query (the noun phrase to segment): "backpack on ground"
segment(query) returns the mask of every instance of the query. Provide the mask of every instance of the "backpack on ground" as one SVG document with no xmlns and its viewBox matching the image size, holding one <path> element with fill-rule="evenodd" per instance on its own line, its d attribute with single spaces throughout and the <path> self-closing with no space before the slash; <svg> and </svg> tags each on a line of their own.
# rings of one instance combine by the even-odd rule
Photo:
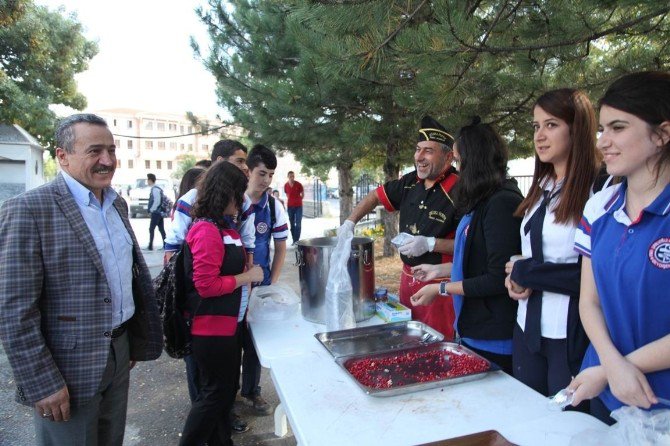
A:
<svg viewBox="0 0 670 446">
<path fill-rule="evenodd" d="M 164 336 L 164 349 L 170 357 L 179 359 L 191 354 L 191 319 L 184 314 L 185 303 L 184 286 L 184 266 L 183 253 L 180 251 L 173 255 L 163 269 L 152 282 L 156 293 L 162 324 Z"/>
</svg>

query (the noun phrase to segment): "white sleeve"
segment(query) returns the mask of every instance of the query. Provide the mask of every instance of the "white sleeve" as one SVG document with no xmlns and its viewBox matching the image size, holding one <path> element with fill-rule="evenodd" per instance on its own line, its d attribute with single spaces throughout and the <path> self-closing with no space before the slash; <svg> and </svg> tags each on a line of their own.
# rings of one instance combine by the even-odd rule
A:
<svg viewBox="0 0 670 446">
<path fill-rule="evenodd" d="M 287 240 L 289 232 L 288 221 L 287 213 L 283 206 L 279 200 L 275 199 L 274 214 L 275 212 L 275 223 L 272 229 L 272 237 L 276 240 Z"/>
<path fill-rule="evenodd" d="M 179 251 L 185 239 L 185 237 L 192 220 L 190 213 L 191 208 L 197 197 L 197 189 L 192 189 L 182 196 L 177 202 L 171 227 L 167 231 L 165 242 L 165 251 Z"/>
<path fill-rule="evenodd" d="M 251 206 L 252 203 L 249 197 L 245 193 L 244 199 L 240 220 L 239 230 L 242 242 L 247 252 L 253 253 L 255 246 L 255 214 Z"/>
<path fill-rule="evenodd" d="M 584 256 L 590 258 L 592 249 L 592 226 L 598 219 L 605 215 L 607 211 L 606 207 L 618 190 L 621 185 L 614 185 L 600 191 L 591 197 L 586 203 L 583 215 L 576 229 L 574 247 L 575 251 Z"/>
</svg>

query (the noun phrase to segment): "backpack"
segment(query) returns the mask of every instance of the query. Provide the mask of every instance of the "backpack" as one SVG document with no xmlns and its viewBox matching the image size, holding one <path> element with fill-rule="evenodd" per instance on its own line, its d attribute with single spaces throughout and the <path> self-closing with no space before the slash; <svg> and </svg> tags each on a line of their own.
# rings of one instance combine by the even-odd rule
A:
<svg viewBox="0 0 670 446">
<path fill-rule="evenodd" d="M 160 192 L 160 204 L 156 212 L 160 214 L 164 218 L 169 217 L 172 209 L 173 205 L 172 201 L 167 197 L 162 189 L 158 186 L 153 185 L 151 189 L 150 194 L 149 202 L 147 208 L 148 213 L 153 205 L 153 192 L 154 188 L 158 188 Z"/>
<path fill-rule="evenodd" d="M 165 218 L 170 216 L 170 213 L 173 207 L 173 203 L 172 202 L 164 193 L 161 188 L 161 204 L 159 208 L 159 213 L 160 211 L 161 216 Z"/>
<path fill-rule="evenodd" d="M 164 339 L 164 349 L 170 357 L 179 359 L 191 354 L 191 319 L 184 314 L 185 303 L 184 288 L 184 256 L 182 250 L 171 257 L 160 273 L 152 281 L 156 295 L 162 323 Z"/>
</svg>

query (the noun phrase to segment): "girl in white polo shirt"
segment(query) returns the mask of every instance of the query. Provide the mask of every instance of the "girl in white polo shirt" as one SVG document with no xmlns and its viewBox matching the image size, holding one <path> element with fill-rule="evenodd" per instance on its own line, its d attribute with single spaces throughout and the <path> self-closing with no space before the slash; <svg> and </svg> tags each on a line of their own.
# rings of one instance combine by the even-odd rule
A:
<svg viewBox="0 0 670 446">
<path fill-rule="evenodd" d="M 598 172 L 599 160 L 595 145 L 596 131 L 595 113 L 589 100 L 583 92 L 572 89 L 558 89 L 543 94 L 536 102 L 533 112 L 534 141 L 536 156 L 534 177 L 529 193 L 517 210 L 517 215 L 523 216 L 521 227 L 522 255 L 527 258 L 506 264 L 507 277 L 506 282 L 511 298 L 518 300 L 519 304 L 513 343 L 513 370 L 516 378 L 544 395 L 552 395 L 569 384 L 571 377 L 578 373 L 588 341 L 579 320 L 578 307 L 580 275 L 579 256 L 574 250 L 572 241 L 585 204 L 589 197 Z"/>
<path fill-rule="evenodd" d="M 610 412 L 624 405 L 655 409 L 667 408 L 670 403 L 670 72 L 643 72 L 626 75 L 613 83 L 600 101 L 600 132 L 598 147 L 603 153 L 608 173 L 625 178 L 623 182 L 602 191 L 588 201 L 575 240 L 575 248 L 583 254 L 580 312 L 584 326 L 592 343 L 584 359 L 583 370 L 569 386 L 574 392 L 575 404 L 585 399 L 591 399 L 591 413 L 605 422 L 613 423 Z"/>
</svg>

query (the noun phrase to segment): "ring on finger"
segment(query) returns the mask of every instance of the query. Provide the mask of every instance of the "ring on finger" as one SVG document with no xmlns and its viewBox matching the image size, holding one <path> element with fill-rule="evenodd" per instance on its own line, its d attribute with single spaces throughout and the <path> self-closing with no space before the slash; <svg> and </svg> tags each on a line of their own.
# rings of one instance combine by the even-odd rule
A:
<svg viewBox="0 0 670 446">
<path fill-rule="evenodd" d="M 52 416 L 52 413 L 43 413 L 42 416 L 43 418 L 47 418 Z"/>
</svg>

